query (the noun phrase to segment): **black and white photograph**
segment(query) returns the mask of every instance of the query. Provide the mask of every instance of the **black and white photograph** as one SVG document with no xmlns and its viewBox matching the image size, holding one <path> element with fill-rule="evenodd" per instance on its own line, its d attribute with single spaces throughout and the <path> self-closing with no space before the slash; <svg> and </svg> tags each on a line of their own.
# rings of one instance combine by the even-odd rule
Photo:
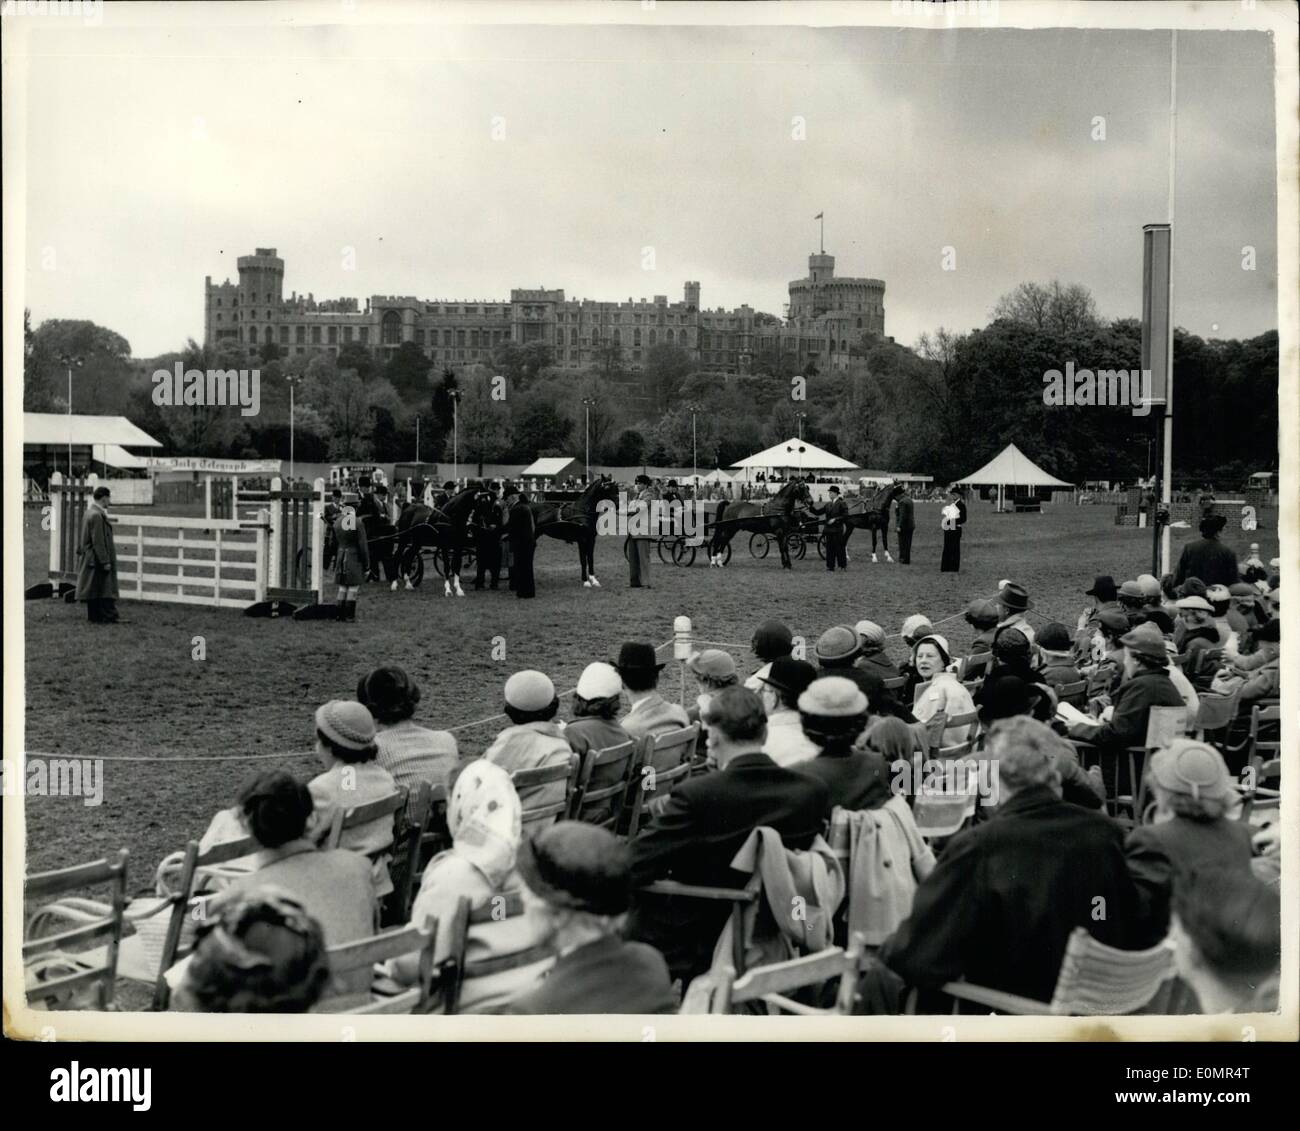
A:
<svg viewBox="0 0 1300 1131">
<path fill-rule="evenodd" d="M 113 3 L 3 0 L 4 314 L 4 1034 L 31 1041 L 1210 1041 L 1261 1044 L 1297 1040 L 1297 628 L 1297 465 L 1300 401 L 1296 4 L 868 0 L 862 3 L 506 2 Z M 1091 1080 L 1109 1104 L 1249 1104 L 1249 1080 Z M 37 1088 L 53 1102 L 133 1098 L 76 1062 Z"/>
</svg>

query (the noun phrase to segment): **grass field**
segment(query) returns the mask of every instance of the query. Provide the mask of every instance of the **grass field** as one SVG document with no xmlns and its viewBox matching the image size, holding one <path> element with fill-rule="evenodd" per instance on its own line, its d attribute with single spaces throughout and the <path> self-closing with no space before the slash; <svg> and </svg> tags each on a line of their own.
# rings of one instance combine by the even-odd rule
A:
<svg viewBox="0 0 1300 1131">
<path fill-rule="evenodd" d="M 814 552 L 786 573 L 775 556 L 755 562 L 740 535 L 730 567 L 712 571 L 701 554 L 692 568 L 654 567 L 649 590 L 629 590 L 620 540 L 601 538 L 595 555 L 603 589 L 584 591 L 578 579 L 576 549 L 544 538 L 537 558 L 538 598 L 524 603 L 504 589 L 445 599 L 433 575 L 415 592 L 392 593 L 378 585 L 363 589 L 356 624 L 255 620 L 230 610 L 125 601 L 119 607 L 132 623 L 114 628 L 87 625 L 84 606 L 52 602 L 26 603 L 26 749 L 80 757 L 145 756 L 198 758 L 174 764 L 105 761 L 103 805 L 87 806 L 73 797 L 29 798 L 27 805 L 28 867 L 35 870 L 91 859 L 126 845 L 132 852 L 132 889 L 146 888 L 158 860 L 203 830 L 214 810 L 231 803 L 240 783 L 256 769 L 280 765 L 301 776 L 312 776 L 313 710 L 328 698 L 353 696 L 358 678 L 379 663 L 401 663 L 425 690 L 417 720 L 437 727 L 455 727 L 499 712 L 501 683 L 515 670 L 534 666 L 549 673 L 559 689 L 571 688 L 586 663 L 614 655 L 623 639 L 667 641 L 676 615 L 689 615 L 700 638 L 746 645 L 757 621 L 776 616 L 812 642 L 828 625 L 870 617 L 895 634 L 904 616 L 920 610 L 937 622 L 955 616 L 974 597 L 992 595 L 1002 577 L 1025 584 L 1037 605 L 1031 617 L 1074 622 L 1095 572 L 1111 572 L 1120 580 L 1150 568 L 1150 533 L 1113 525 L 1113 507 L 1048 507 L 1042 514 L 998 515 L 976 504 L 965 532 L 961 574 L 940 574 L 939 504 L 918 504 L 912 566 L 870 563 L 869 535 L 853 534 L 849 572 L 828 574 Z M 36 511 L 28 511 L 24 550 L 27 584 L 44 580 L 47 546 Z M 1224 537 L 1242 557 L 1250 541 L 1259 541 L 1265 562 L 1277 554 L 1276 513 L 1266 513 L 1251 535 L 1230 526 Z M 503 724 L 498 720 L 457 732 L 463 754 L 478 754 Z M 971 632 L 959 617 L 940 626 L 960 653 Z M 664 675 L 671 693 L 678 689 L 678 668 L 671 662 Z M 255 762 L 217 759 L 228 755 L 283 755 Z M 192 659 L 198 636 L 203 637 L 207 658 Z M 1192 531 L 1175 531 L 1175 555 Z M 890 651 L 903 656 L 896 637 Z"/>
</svg>

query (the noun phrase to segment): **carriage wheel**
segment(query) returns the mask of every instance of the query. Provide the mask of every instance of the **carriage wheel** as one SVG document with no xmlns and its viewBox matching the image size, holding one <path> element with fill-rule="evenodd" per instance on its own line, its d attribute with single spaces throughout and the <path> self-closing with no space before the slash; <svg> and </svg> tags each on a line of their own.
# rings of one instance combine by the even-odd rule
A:
<svg viewBox="0 0 1300 1131">
<path fill-rule="evenodd" d="M 751 534 L 749 541 L 749 549 L 751 556 L 758 560 L 764 558 L 768 555 L 770 548 L 770 536 L 764 533 L 755 532 Z"/>
<path fill-rule="evenodd" d="M 665 565 L 673 564 L 676 558 L 675 545 L 673 541 L 660 538 L 657 541 L 657 552 L 660 562 Z"/>
<path fill-rule="evenodd" d="M 827 547 L 826 542 L 826 535 L 823 533 L 817 537 L 817 551 L 820 558 L 824 561 L 826 557 L 826 551 Z"/>
<path fill-rule="evenodd" d="M 791 532 L 787 537 L 786 543 L 788 552 L 792 558 L 799 560 L 803 559 L 807 552 L 807 545 L 802 535 L 797 532 Z"/>
<path fill-rule="evenodd" d="M 412 586 L 417 587 L 421 584 L 424 573 L 424 563 L 422 555 L 418 547 L 408 547 L 403 553 L 399 568 L 402 575 Z"/>
<path fill-rule="evenodd" d="M 694 564 L 697 550 L 696 546 L 689 544 L 685 537 L 680 537 L 674 541 L 672 555 L 674 565 L 688 567 Z"/>
</svg>

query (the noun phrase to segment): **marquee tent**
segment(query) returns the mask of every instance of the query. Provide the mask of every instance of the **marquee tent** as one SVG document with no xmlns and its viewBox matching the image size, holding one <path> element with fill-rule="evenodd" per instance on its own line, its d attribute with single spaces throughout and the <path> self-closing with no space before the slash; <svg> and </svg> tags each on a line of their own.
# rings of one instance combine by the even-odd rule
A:
<svg viewBox="0 0 1300 1131">
<path fill-rule="evenodd" d="M 857 470 L 857 465 L 830 453 L 806 440 L 792 438 L 733 464 L 733 468 L 769 470 L 830 471 L 846 471 Z"/>
<path fill-rule="evenodd" d="M 1050 488 L 1071 488 L 1075 485 L 1054 477 L 1030 460 L 1014 443 L 1010 443 L 993 459 L 977 471 L 954 482 L 979 486 L 997 486 L 999 493 L 999 508 L 1001 508 L 1003 491 L 1005 487 Z"/>
<path fill-rule="evenodd" d="M 730 484 L 743 477 L 740 473 L 730 473 L 722 469 L 716 469 L 707 473 L 699 476 L 699 482 L 703 484 Z"/>
<path fill-rule="evenodd" d="M 582 477 L 585 473 L 583 462 L 569 457 L 543 457 L 535 461 L 519 473 L 520 477 L 558 480 L 569 476 Z"/>
</svg>

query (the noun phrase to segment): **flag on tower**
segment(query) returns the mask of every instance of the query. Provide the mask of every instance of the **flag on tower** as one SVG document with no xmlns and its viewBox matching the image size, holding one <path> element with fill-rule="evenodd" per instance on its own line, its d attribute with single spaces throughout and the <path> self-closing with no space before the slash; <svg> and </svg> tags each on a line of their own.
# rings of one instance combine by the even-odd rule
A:
<svg viewBox="0 0 1300 1131">
<path fill-rule="evenodd" d="M 813 218 L 816 219 L 822 219 L 824 215 L 824 213 L 820 212 Z"/>
</svg>

